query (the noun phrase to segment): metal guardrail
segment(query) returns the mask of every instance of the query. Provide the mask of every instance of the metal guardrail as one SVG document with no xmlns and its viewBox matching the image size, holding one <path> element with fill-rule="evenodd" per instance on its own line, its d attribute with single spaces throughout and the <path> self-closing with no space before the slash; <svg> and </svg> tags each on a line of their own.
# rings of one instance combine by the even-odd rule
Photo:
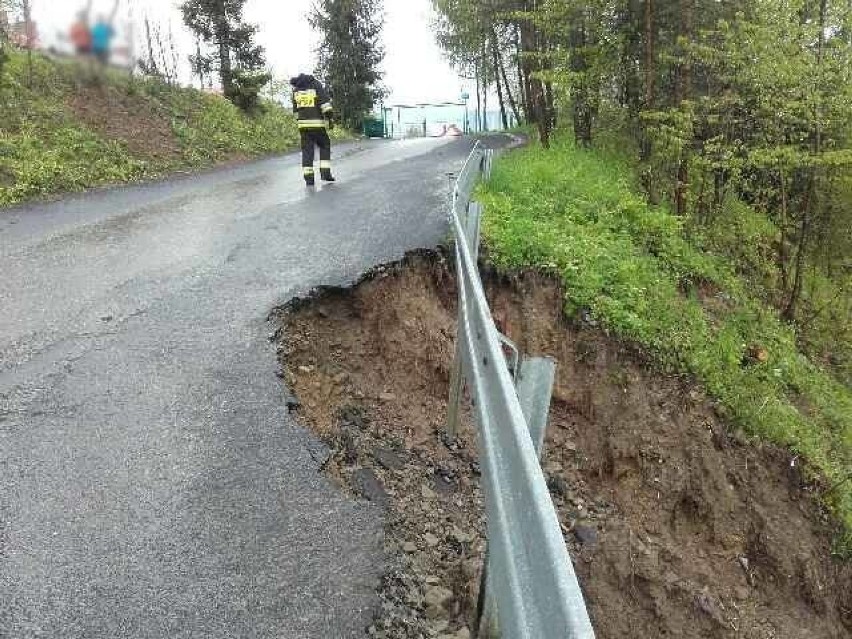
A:
<svg viewBox="0 0 852 639">
<path fill-rule="evenodd" d="M 458 413 L 464 382 L 468 386 L 476 416 L 486 507 L 488 549 L 480 602 L 479 637 L 501 637 L 505 639 L 594 639 L 594 633 L 539 461 L 555 370 L 555 361 L 542 358 L 523 359 L 516 353 L 514 369 L 510 374 L 503 348 L 505 341 L 494 324 L 477 267 L 481 207 L 470 200 L 477 181 L 490 176 L 493 154 L 477 143 L 458 177 L 453 192 L 451 222 L 457 240 L 455 246 L 459 301 L 458 337 L 451 381 L 448 433 L 454 435 L 458 425 Z"/>
</svg>

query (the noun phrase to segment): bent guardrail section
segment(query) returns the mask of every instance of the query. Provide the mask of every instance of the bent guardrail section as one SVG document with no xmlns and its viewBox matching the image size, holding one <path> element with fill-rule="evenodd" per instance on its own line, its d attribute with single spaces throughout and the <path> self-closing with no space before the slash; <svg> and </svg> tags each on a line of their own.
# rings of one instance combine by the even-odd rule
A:
<svg viewBox="0 0 852 639">
<path fill-rule="evenodd" d="M 479 206 L 469 201 L 478 178 L 489 175 L 493 154 L 477 144 L 458 178 L 453 195 L 451 222 L 456 237 L 455 254 L 458 278 L 459 318 L 456 359 L 454 363 L 448 427 L 451 434 L 456 430 L 463 381 L 467 384 L 475 408 L 486 506 L 488 553 L 480 637 L 500 636 L 506 639 L 593 639 L 594 634 L 539 461 L 539 456 L 555 367 L 552 360 L 539 360 L 541 367 L 522 361 L 510 375 L 502 345 L 503 341 L 495 326 L 478 271 L 476 255 L 479 241 Z M 523 378 L 516 388 L 513 373 Z"/>
</svg>

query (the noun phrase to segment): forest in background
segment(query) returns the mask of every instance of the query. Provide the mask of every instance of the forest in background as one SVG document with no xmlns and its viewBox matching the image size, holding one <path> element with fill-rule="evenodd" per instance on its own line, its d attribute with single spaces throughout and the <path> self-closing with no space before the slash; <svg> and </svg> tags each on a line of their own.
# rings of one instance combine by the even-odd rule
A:
<svg viewBox="0 0 852 639">
<path fill-rule="evenodd" d="M 852 192 L 852 3 L 847 0 L 759 0 L 754 2 L 687 0 L 432 0 L 437 12 L 435 32 L 449 59 L 463 75 L 477 78 L 479 107 L 496 93 L 502 113 L 512 113 L 538 135 L 532 149 L 506 161 L 485 193 L 485 241 L 493 261 L 509 269 L 536 267 L 556 273 L 565 285 L 567 308 L 591 314 L 618 335 L 651 351 L 664 367 L 695 375 L 738 428 L 801 453 L 821 475 L 825 498 L 847 524 L 847 550 L 852 549 Z"/>
<path fill-rule="evenodd" d="M 727 253 L 738 268 L 757 285 L 785 320 L 797 326 L 803 350 L 830 368 L 847 384 L 852 383 L 852 70 L 852 3 L 847 0 L 762 0 L 754 2 L 687 0 L 596 0 L 435 0 L 438 39 L 459 70 L 480 80 L 482 98 L 495 90 L 502 110 L 535 127 L 545 148 L 555 127 L 569 127 L 579 145 L 621 150 L 636 165 L 637 177 L 649 203 L 667 203 L 694 236 L 702 236 L 715 249 Z"/>
</svg>

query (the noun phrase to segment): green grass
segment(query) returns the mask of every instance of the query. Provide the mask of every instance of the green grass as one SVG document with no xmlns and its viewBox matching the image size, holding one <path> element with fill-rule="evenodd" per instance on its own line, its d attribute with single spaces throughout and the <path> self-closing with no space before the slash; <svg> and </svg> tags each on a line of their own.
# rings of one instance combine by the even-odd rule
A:
<svg viewBox="0 0 852 639">
<path fill-rule="evenodd" d="M 228 101 L 219 96 L 202 93 L 191 89 L 168 89 L 152 92 L 171 115 L 173 129 L 179 140 L 187 162 L 191 165 L 202 165 L 224 160 L 237 155 L 251 156 L 269 154 L 288 150 L 298 145 L 299 135 L 293 114 L 278 106 L 267 103 L 259 113 L 249 117 Z"/>
<path fill-rule="evenodd" d="M 292 113 L 276 104 L 265 103 L 259 113 L 248 116 L 222 98 L 195 90 L 169 86 L 158 80 L 131 78 L 118 71 L 98 71 L 78 63 L 57 61 L 38 55 L 34 56 L 34 74 L 30 82 L 25 55 L 14 52 L 0 80 L 0 206 L 13 204 L 35 197 L 160 176 L 176 170 L 202 167 L 226 160 L 283 152 L 298 145 L 298 132 Z M 130 150 L 124 140 L 107 138 L 78 119 L 69 104 L 76 92 L 94 87 L 117 98 L 131 110 L 143 109 L 165 120 L 179 151 L 167 158 L 145 157 Z"/>
<path fill-rule="evenodd" d="M 778 262 L 778 246 L 779 230 L 767 215 L 733 198 L 729 198 L 724 207 L 701 225 L 693 224 L 687 230 L 695 247 L 726 257 L 734 268 L 768 304 L 778 307 L 783 304 L 781 278 Z M 799 348 L 826 367 L 847 387 L 852 387 L 852 314 L 852 271 L 842 268 L 829 271 L 816 259 L 805 272 L 802 297 L 796 313 L 796 324 Z M 841 243 L 846 238 L 837 238 Z"/>
<path fill-rule="evenodd" d="M 617 336 L 641 345 L 664 369 L 694 375 L 719 402 L 720 411 L 749 435 L 787 447 L 806 460 L 811 471 L 827 486 L 841 485 L 823 497 L 842 523 L 844 532 L 838 537 L 838 552 L 852 554 L 852 482 L 841 483 L 852 470 L 852 392 L 798 351 L 795 332 L 779 320 L 775 311 L 751 293 L 752 289 L 731 267 L 731 260 L 710 252 L 707 237 L 699 243 L 688 238 L 680 220 L 663 207 L 651 207 L 639 193 L 630 166 L 612 157 L 580 149 L 560 136 L 548 153 L 535 146 L 510 154 L 496 163 L 492 179 L 480 195 L 486 211 L 482 233 L 492 261 L 502 269 L 541 269 L 559 276 L 566 289 L 566 311 L 571 315 L 586 309 Z M 767 350 L 768 360 L 743 366 L 743 356 L 752 344 Z M 759 235 L 754 220 L 743 220 L 742 225 Z"/>
<path fill-rule="evenodd" d="M 24 81 L 26 67 L 24 55 L 13 55 L 0 84 L 0 198 L 0 205 L 14 203 L 34 196 L 60 191 L 74 191 L 100 183 L 130 180 L 145 174 L 145 167 L 124 151 L 119 144 L 103 139 L 73 120 L 65 108 L 66 85 L 60 69 L 39 56 L 35 57 L 34 89 L 28 89 Z"/>
</svg>

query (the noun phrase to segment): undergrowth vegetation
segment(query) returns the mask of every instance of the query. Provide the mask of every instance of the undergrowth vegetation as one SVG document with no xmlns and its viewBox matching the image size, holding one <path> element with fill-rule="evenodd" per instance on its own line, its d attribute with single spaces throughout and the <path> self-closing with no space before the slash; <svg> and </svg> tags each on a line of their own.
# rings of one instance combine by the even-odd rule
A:
<svg viewBox="0 0 852 639">
<path fill-rule="evenodd" d="M 13 52 L 0 81 L 0 206 L 12 204 L 34 197 L 159 176 L 175 170 L 203 167 L 217 162 L 285 151 L 298 145 L 298 133 L 293 114 L 273 102 L 264 102 L 255 113 L 248 115 L 220 96 L 169 85 L 158 79 L 132 78 L 125 73 L 36 55 L 31 77 L 24 55 Z M 82 118 L 76 104 L 87 99 L 89 119 Z"/>
<path fill-rule="evenodd" d="M 639 344 L 668 371 L 694 375 L 717 401 L 718 410 L 749 435 L 788 447 L 804 461 L 811 477 L 821 485 L 824 501 L 844 524 L 838 539 L 838 552 L 852 554 L 852 390 L 802 353 L 794 328 L 780 320 L 777 310 L 757 293 L 756 279 L 771 277 L 768 223 L 739 202 L 730 202 L 730 219 L 740 221 L 727 229 L 719 225 L 703 234 L 687 232 L 685 221 L 664 207 L 649 205 L 636 184 L 632 166 L 604 153 L 580 149 L 563 136 L 546 153 L 536 146 L 510 154 L 496 164 L 492 179 L 481 195 L 486 211 L 483 232 L 491 261 L 503 269 L 541 269 L 559 276 L 566 290 L 566 311 L 572 316 L 584 311 L 622 339 Z M 739 250 L 740 256 L 722 255 L 722 249 Z"/>
</svg>

